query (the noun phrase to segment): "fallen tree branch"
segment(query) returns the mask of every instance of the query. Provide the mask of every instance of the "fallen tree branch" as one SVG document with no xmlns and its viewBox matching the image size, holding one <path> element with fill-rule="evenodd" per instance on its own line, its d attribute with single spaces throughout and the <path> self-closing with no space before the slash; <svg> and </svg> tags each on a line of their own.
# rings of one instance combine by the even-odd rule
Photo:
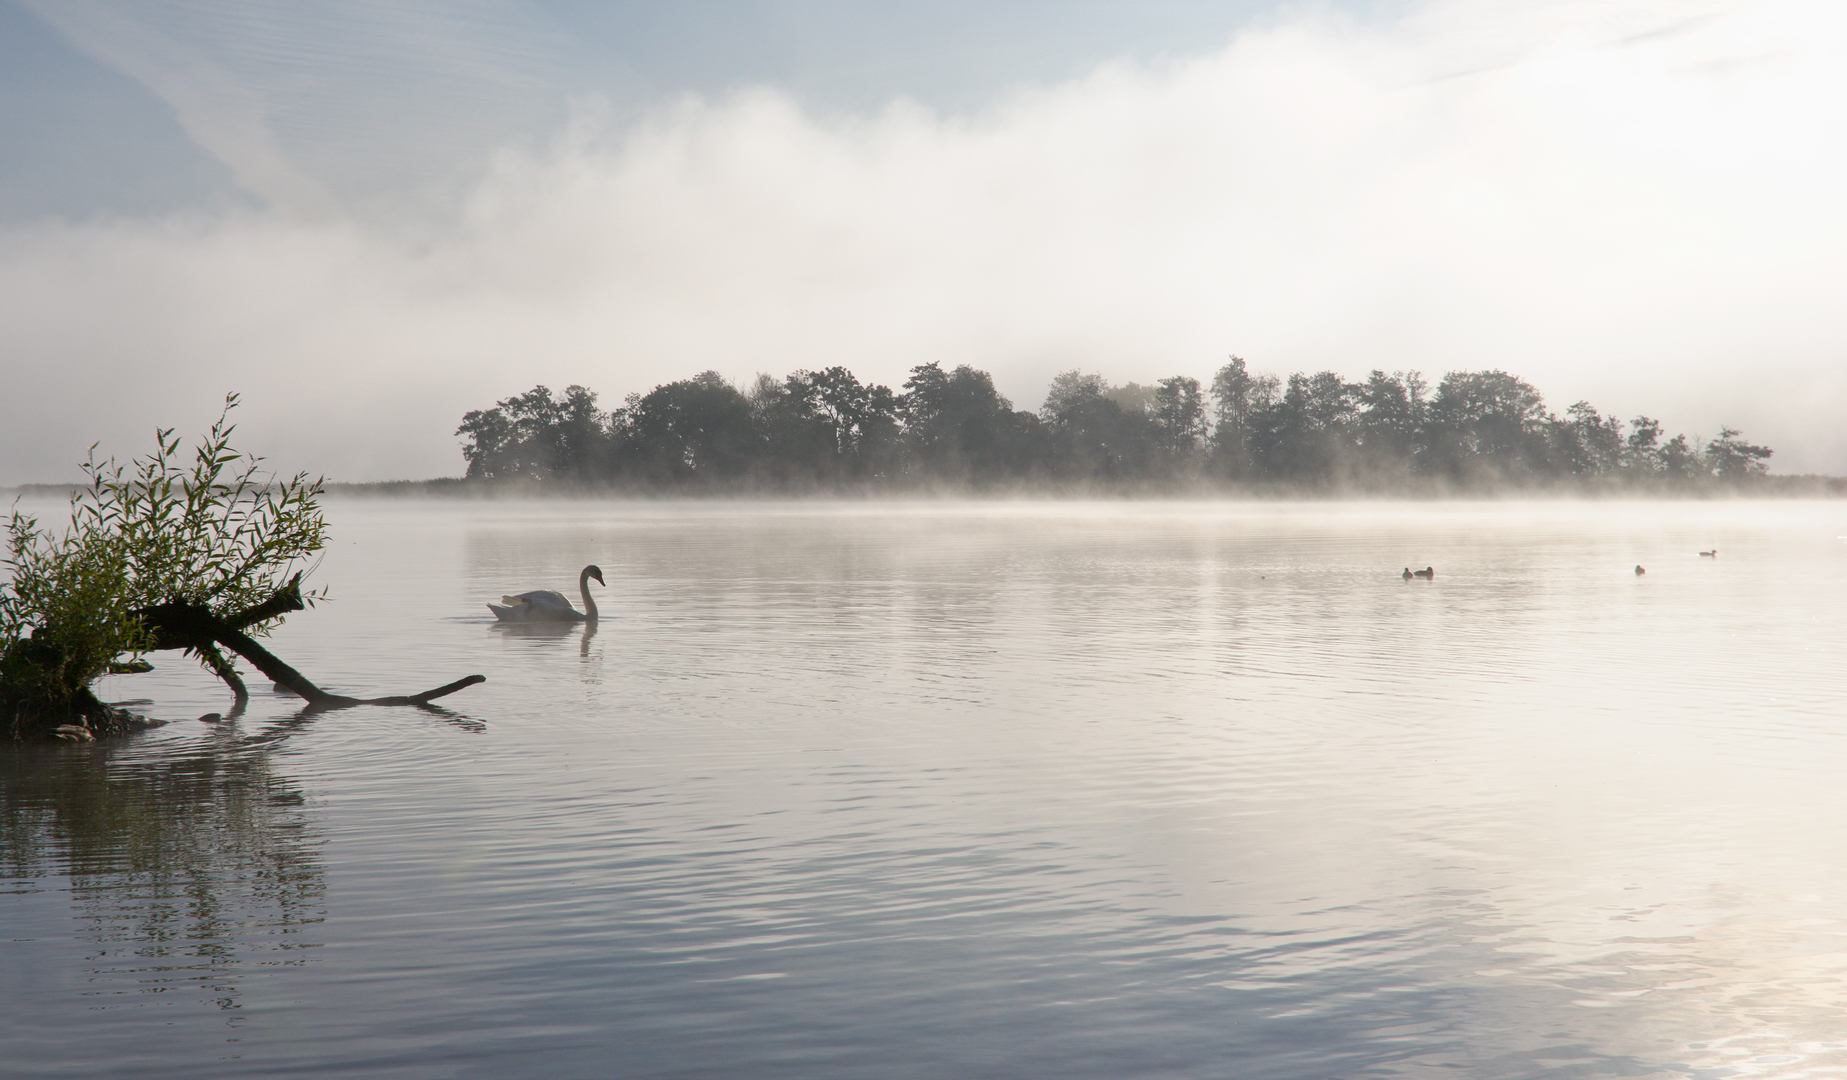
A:
<svg viewBox="0 0 1847 1080">
<path fill-rule="evenodd" d="M 263 604 L 223 620 L 213 615 L 206 606 L 175 601 L 135 611 L 155 637 L 154 649 L 186 649 L 223 660 L 217 646 L 224 646 L 239 654 L 271 680 L 307 700 L 310 709 L 342 708 L 357 705 L 421 705 L 486 680 L 483 675 L 472 675 L 419 694 L 364 699 L 326 692 L 242 631 L 233 621 L 249 625 L 288 610 L 301 610 L 297 579 Z M 293 606 L 249 619 L 250 614 L 290 602 L 284 595 L 293 590 Z"/>
<path fill-rule="evenodd" d="M 302 572 L 297 572 L 288 582 L 276 590 L 273 595 L 261 603 L 233 614 L 223 621 L 237 630 L 244 630 L 251 626 L 292 612 L 306 610 L 300 587 Z"/>
<path fill-rule="evenodd" d="M 248 700 L 248 689 L 231 663 L 223 654 L 215 644 L 209 644 L 198 650 L 210 668 L 232 690 L 235 702 L 242 703 Z"/>
</svg>

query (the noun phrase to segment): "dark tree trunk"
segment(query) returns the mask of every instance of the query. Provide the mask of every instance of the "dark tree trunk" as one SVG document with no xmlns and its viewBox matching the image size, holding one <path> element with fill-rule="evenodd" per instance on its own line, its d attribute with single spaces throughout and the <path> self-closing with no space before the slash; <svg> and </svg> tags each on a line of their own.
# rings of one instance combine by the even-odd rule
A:
<svg viewBox="0 0 1847 1080">
<path fill-rule="evenodd" d="M 303 697 L 312 711 L 366 704 L 394 706 L 422 705 L 486 680 L 475 674 L 422 693 L 362 699 L 325 691 L 246 634 L 244 629 L 304 608 L 297 576 L 262 603 L 221 620 L 203 605 L 175 601 L 135 611 L 153 635 L 154 650 L 184 649 L 200 655 L 232 691 L 237 703 L 232 715 L 242 710 L 249 694 L 224 650 L 237 653 L 276 683 Z M 25 739 L 55 738 L 82 742 L 101 736 L 127 733 L 160 723 L 101 702 L 87 686 L 57 700 L 39 700 L 13 693 L 0 684 L 0 738 Z M 110 666 L 123 673 L 150 669 L 144 662 Z M 49 648 L 28 639 L 23 646 L 28 650 Z M 49 667 L 56 668 L 57 656 L 38 657 Z"/>
<path fill-rule="evenodd" d="M 486 680 L 484 676 L 473 675 L 418 694 L 362 699 L 326 692 L 243 632 L 243 628 L 304 608 L 297 575 L 269 600 L 220 620 L 203 605 L 177 601 L 138 610 L 155 639 L 155 650 L 184 649 L 201 654 L 232 690 L 238 700 L 245 700 L 247 693 L 219 646 L 235 651 L 274 682 L 304 698 L 312 709 L 336 708 L 356 705 L 421 705 Z"/>
</svg>

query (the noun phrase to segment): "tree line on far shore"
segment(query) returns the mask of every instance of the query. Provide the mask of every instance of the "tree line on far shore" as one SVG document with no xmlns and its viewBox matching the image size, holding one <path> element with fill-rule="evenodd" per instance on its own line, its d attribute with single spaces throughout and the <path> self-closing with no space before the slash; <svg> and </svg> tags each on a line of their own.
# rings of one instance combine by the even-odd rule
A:
<svg viewBox="0 0 1847 1080">
<path fill-rule="evenodd" d="M 1642 415 L 1625 424 L 1581 400 L 1554 415 L 1532 384 L 1501 370 L 1448 372 L 1433 388 L 1417 373 L 1372 371 L 1363 382 L 1349 382 L 1337 373 L 1254 374 L 1235 356 L 1205 385 L 1188 376 L 1114 387 L 1099 375 L 1072 370 L 1054 377 L 1038 413 L 1016 410 L 984 370 L 927 363 L 913 368 L 901 390 L 862 382 L 843 366 L 757 379 L 742 389 L 712 371 L 629 396 L 621 408 L 602 410 L 595 392 L 574 384 L 559 395 L 542 386 L 465 415 L 459 428 L 469 479 L 550 487 L 682 491 L 1065 487 L 1103 489 L 1402 492 L 1482 491 L 1500 488 L 1577 490 L 1634 487 L 1691 490 L 1748 484 L 1766 475 L 1771 448 L 1751 444 L 1729 426 L 1702 446 Z"/>
</svg>

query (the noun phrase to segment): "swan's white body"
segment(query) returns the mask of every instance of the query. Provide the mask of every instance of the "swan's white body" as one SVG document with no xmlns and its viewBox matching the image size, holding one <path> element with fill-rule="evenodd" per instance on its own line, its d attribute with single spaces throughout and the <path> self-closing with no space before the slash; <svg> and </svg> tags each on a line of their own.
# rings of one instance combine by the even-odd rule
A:
<svg viewBox="0 0 1847 1080">
<path fill-rule="evenodd" d="M 556 591 L 540 590 L 501 597 L 501 605 L 487 604 L 501 622 L 559 622 L 598 621 L 597 606 L 588 589 L 588 582 L 592 577 L 601 585 L 604 581 L 599 567 L 590 564 L 581 571 L 579 582 L 584 611 L 580 612 L 572 606 L 567 598 Z"/>
</svg>

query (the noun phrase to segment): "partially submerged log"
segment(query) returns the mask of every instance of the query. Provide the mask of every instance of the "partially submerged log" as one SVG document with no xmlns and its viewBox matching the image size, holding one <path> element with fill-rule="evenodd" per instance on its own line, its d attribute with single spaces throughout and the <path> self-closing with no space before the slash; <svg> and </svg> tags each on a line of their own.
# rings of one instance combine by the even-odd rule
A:
<svg viewBox="0 0 1847 1080">
<path fill-rule="evenodd" d="M 303 696 L 310 710 L 361 704 L 422 705 L 485 679 L 476 675 L 418 694 L 357 698 L 324 691 L 250 637 L 304 606 L 299 574 L 254 607 L 227 614 L 224 597 L 260 595 L 286 567 L 299 565 L 324 547 L 326 526 L 319 502 L 323 484 L 303 473 L 281 481 L 262 472 L 260 459 L 232 449 L 229 412 L 238 402 L 235 394 L 225 398 L 225 411 L 189 456 L 171 429 L 157 429 L 155 451 L 125 464 L 91 455 L 82 467 L 89 482 L 72 499 L 70 526 L 62 536 L 42 531 L 33 517 L 16 512 L 4 520 L 7 584 L 0 596 L 0 738 L 82 738 L 117 732 L 144 720 L 99 700 L 91 687 L 102 675 L 147 668 L 119 658 L 152 648 L 187 650 L 222 679 L 242 706 L 249 694 L 231 660 L 240 655 L 278 683 Z M 164 601 L 132 612 L 123 610 L 131 602 Z M 216 612 L 199 602 L 217 598 Z M 191 564 L 182 574 L 172 560 Z"/>
<path fill-rule="evenodd" d="M 232 691 L 237 703 L 231 714 L 240 713 L 249 695 L 225 651 L 241 656 L 278 685 L 304 698 L 309 712 L 360 705 L 421 706 L 486 680 L 474 674 L 421 693 L 362 698 L 327 692 L 245 633 L 245 629 L 304 608 L 298 575 L 263 603 L 221 619 L 203 605 L 175 601 L 134 611 L 152 634 L 154 650 L 182 649 L 198 654 Z M 102 736 L 125 734 L 165 723 L 101 701 L 87 685 L 56 697 L 42 698 L 0 682 L 0 739 L 53 739 L 81 742 Z M 17 660 L 55 670 L 61 659 L 55 649 L 33 637 L 20 642 Z M 137 662 L 109 665 L 114 674 L 151 670 L 151 664 Z"/>
<path fill-rule="evenodd" d="M 198 653 L 231 688 L 239 702 L 247 698 L 247 690 L 219 647 L 227 648 L 243 657 L 272 681 L 305 699 L 311 711 L 360 705 L 422 705 L 486 680 L 477 673 L 422 693 L 361 699 L 325 691 L 243 632 L 244 628 L 303 608 L 298 575 L 263 603 L 222 620 L 203 605 L 174 601 L 136 611 L 154 636 L 156 650 L 183 649 Z"/>
</svg>

